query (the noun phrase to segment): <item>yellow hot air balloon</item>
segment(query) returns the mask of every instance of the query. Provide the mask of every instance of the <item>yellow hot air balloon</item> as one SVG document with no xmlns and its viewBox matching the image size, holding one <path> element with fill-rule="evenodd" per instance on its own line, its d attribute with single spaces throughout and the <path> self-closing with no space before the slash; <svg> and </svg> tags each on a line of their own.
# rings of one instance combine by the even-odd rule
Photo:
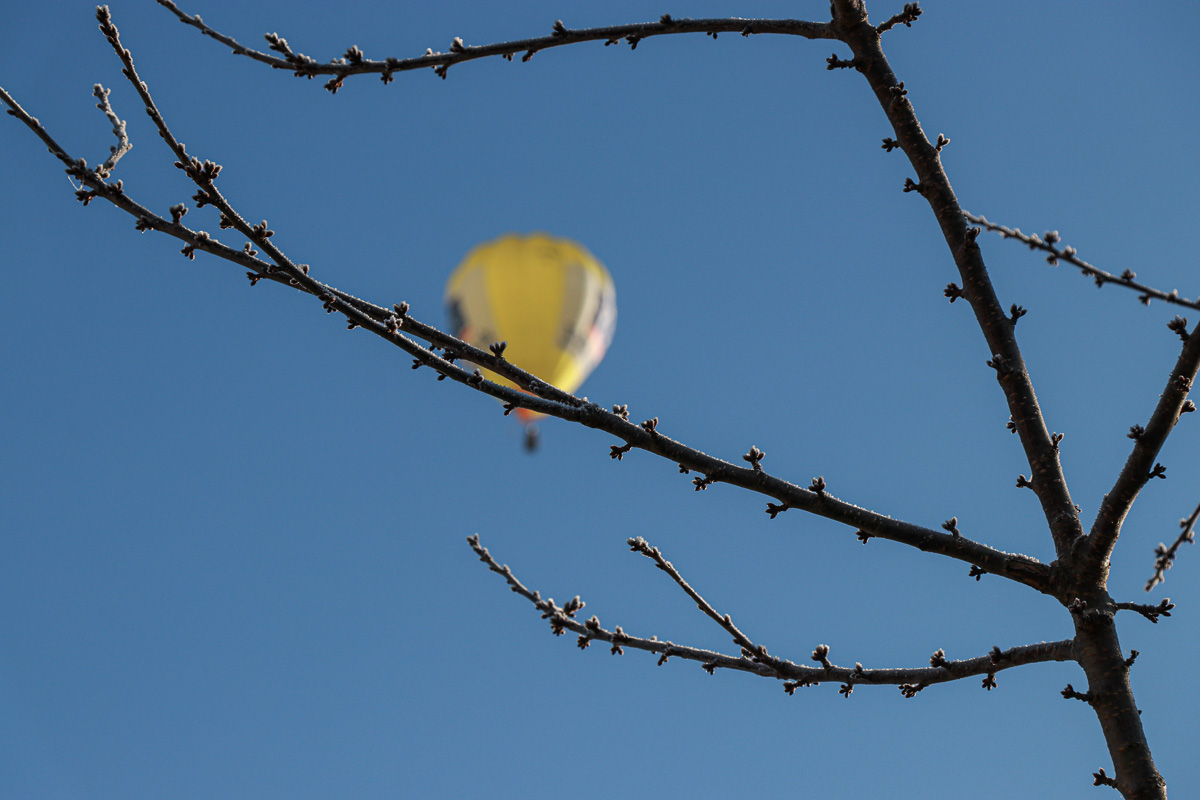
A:
<svg viewBox="0 0 1200 800">
<path fill-rule="evenodd" d="M 574 392 L 602 358 L 613 336 L 616 318 L 615 287 L 607 269 L 579 243 L 541 233 L 526 235 L 508 234 L 472 249 L 447 281 L 445 300 L 452 333 L 457 337 L 485 351 L 493 342 L 506 341 L 505 359 L 565 391 Z M 517 416 L 527 425 L 541 415 L 517 408 Z M 488 379 L 517 389 L 511 382 L 485 370 Z"/>
</svg>

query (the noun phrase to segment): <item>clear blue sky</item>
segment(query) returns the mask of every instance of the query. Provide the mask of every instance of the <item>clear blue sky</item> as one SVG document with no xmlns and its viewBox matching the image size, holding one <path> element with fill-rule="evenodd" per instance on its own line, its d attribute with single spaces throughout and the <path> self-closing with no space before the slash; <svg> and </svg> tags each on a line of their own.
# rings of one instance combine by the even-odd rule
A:
<svg viewBox="0 0 1200 800">
<path fill-rule="evenodd" d="M 205 256 L 192 261 L 106 204 L 78 205 L 60 166 L 19 123 L 0 118 L 0 255 L 7 308 L 0 318 L 0 794 L 7 798 L 656 797 L 743 795 L 861 797 L 1093 797 L 1089 773 L 1110 763 L 1093 713 L 1057 693 L 1083 673 L 1068 663 L 1003 672 L 989 694 L 973 679 L 903 699 L 894 687 L 861 687 L 846 700 L 830 684 L 786 696 L 777 683 L 634 653 L 619 658 L 552 637 L 536 613 L 476 561 L 464 542 L 474 532 L 529 585 L 561 601 L 580 593 L 606 626 L 732 652 L 734 646 L 624 540 L 640 534 L 662 548 L 699 590 L 774 653 L 801 662 L 822 642 L 840 664 L 921 666 L 938 647 L 954 659 L 1072 634 L 1068 616 L 1050 600 L 993 577 L 969 581 L 965 565 L 876 540 L 794 511 L 769 521 L 763 498 L 720 485 L 698 494 L 672 464 L 640 452 L 611 462 L 608 436 L 548 420 L 534 457 L 494 402 L 410 368 L 404 355 L 322 313 L 318 303 Z M 1049 561 L 1053 553 L 1032 493 L 1013 487 L 1025 464 L 969 308 L 941 297 L 956 273 L 924 200 L 900 190 L 912 168 L 878 145 L 892 131 L 860 75 L 823 68 L 839 44 L 782 37 L 664 37 L 630 49 L 591 43 L 540 53 L 526 64 L 492 60 L 453 67 L 444 82 L 428 72 L 349 80 L 339 95 L 231 55 L 147 0 L 113 0 L 113 15 L 170 124 L 194 154 L 224 164 L 220 186 L 248 219 L 269 219 L 277 244 L 327 282 L 383 304 L 407 300 L 420 320 L 442 323 L 442 284 L 469 247 L 508 231 L 544 230 L 583 241 L 613 272 L 621 311 L 613 347 L 581 393 L 659 420 L 666 434 L 730 460 L 759 445 L 768 469 L 801 485 L 820 474 L 839 498 L 930 527 L 955 514 L 965 535 Z M 1192 297 L 1200 292 L 1195 245 L 1200 8 L 1193 4 L 929 2 L 917 25 L 889 33 L 884 46 L 928 133 L 952 138 L 943 160 L 964 207 L 1026 230 L 1058 229 L 1088 260 Z M 983 246 L 1001 301 L 1030 309 L 1017 329 L 1050 429 L 1060 431 L 1071 490 L 1088 524 L 1129 451 L 1128 426 L 1146 421 L 1178 353 L 1169 308 L 1087 280 L 993 236 Z M 688 16 L 826 17 L 829 2 L 560 3 L 184 1 L 183 8 L 255 47 L 270 30 L 322 61 L 357 43 L 372 58 L 545 34 L 557 17 L 576 27 Z M 135 144 L 116 172 L 132 195 L 160 212 L 193 194 L 138 105 L 85 2 L 61 0 L 6 8 L 0 81 L 75 154 L 101 161 L 112 139 L 90 91 L 106 84 Z M 1194 753 L 1200 554 L 1190 547 L 1152 599 L 1170 594 L 1180 611 L 1155 627 L 1132 614 L 1121 622 L 1122 645 L 1142 651 L 1132 676 L 1154 755 L 1175 795 L 1196 793 L 1200 777 Z M 1119 545 L 1109 589 L 1121 600 L 1141 600 L 1154 549 L 1200 499 L 1199 419 L 1186 418 L 1160 457 L 1169 475 L 1143 492 Z M 869 3 L 876 21 L 900 9 L 900 1 Z M 217 231 L 207 208 L 186 221 Z"/>
</svg>

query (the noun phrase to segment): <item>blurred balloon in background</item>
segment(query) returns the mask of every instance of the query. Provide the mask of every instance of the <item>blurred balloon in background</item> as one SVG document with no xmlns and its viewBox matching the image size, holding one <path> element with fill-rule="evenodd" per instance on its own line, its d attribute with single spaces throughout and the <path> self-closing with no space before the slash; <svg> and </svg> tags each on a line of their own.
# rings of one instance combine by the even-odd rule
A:
<svg viewBox="0 0 1200 800">
<path fill-rule="evenodd" d="M 450 331 L 457 337 L 485 351 L 493 342 L 508 342 L 503 356 L 512 363 L 563 390 L 573 393 L 602 359 L 614 333 L 616 320 L 615 286 L 606 268 L 583 246 L 570 240 L 535 232 L 529 235 L 510 234 L 474 247 L 448 279 L 445 295 Z M 536 448 L 537 429 L 533 422 L 542 415 L 519 407 L 515 413 L 526 428 L 526 447 Z M 486 379 L 514 388 L 516 384 L 485 369 Z"/>
</svg>

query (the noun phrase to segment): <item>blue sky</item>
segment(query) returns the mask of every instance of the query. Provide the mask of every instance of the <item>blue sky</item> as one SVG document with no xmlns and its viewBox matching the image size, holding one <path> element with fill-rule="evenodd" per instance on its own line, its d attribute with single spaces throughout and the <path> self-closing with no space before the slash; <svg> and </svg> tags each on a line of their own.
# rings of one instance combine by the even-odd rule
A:
<svg viewBox="0 0 1200 800">
<path fill-rule="evenodd" d="M 953 659 L 1071 634 L 1068 616 L 1050 600 L 993 577 L 969 581 L 966 567 L 792 512 L 769 521 L 762 498 L 718 484 L 699 494 L 674 465 L 641 452 L 611 462 L 607 435 L 548 420 L 534 457 L 493 401 L 410 369 L 408 357 L 320 312 L 319 302 L 268 284 L 249 288 L 241 270 L 206 257 L 186 262 L 173 239 L 135 232 L 131 218 L 101 203 L 79 206 L 58 163 L 10 117 L 0 125 L 0 250 L 8 302 L 0 323 L 0 508 L 0 788 L 11 798 L 642 797 L 765 794 L 914 797 L 1092 796 L 1090 772 L 1110 764 L 1094 715 L 1057 694 L 1083 672 L 1067 663 L 1003 672 L 991 693 L 972 679 L 903 699 L 893 687 L 861 687 L 847 700 L 827 685 L 786 696 L 776 683 L 633 653 L 619 658 L 552 637 L 536 613 L 476 561 L 464 541 L 473 532 L 527 584 L 561 601 L 579 593 L 606 626 L 732 652 L 732 644 L 624 539 L 644 535 L 713 603 L 774 653 L 800 662 L 821 642 L 837 663 L 917 667 L 940 647 Z M 194 154 L 222 163 L 221 188 L 248 219 L 269 219 L 278 246 L 326 282 L 383 304 L 407 300 L 418 319 L 441 324 L 444 280 L 471 246 L 508 231 L 543 230 L 582 241 L 614 274 L 620 312 L 614 345 L 580 393 L 660 421 L 665 434 L 730 460 L 757 444 L 769 470 L 800 485 L 821 474 L 839 498 L 928 527 L 956 515 L 964 535 L 1050 561 L 1053 553 L 1033 495 L 1013 485 L 1026 467 L 970 310 L 941 296 L 956 274 L 925 201 L 900 191 L 912 168 L 878 145 L 892 131 L 860 75 L 823 69 L 836 44 L 785 37 L 663 37 L 630 49 L 591 43 L 540 53 L 525 65 L 494 59 L 427 73 L 350 80 L 338 95 L 231 55 L 147 0 L 115 0 L 113 16 L 169 123 Z M 915 27 L 890 32 L 884 46 L 929 135 L 947 134 L 946 168 L 963 207 L 1026 230 L 1056 229 L 1091 262 L 1196 297 L 1198 7 L 1182 3 L 1142 15 L 1122 3 L 929 2 Z M 1088 524 L 1129 452 L 1128 426 L 1146 421 L 1178 353 L 1171 309 L 1089 281 L 993 236 L 983 250 L 1002 301 L 1027 307 L 1018 335 L 1051 430 L 1065 432 L 1062 460 Z M 372 58 L 545 34 L 558 17 L 574 28 L 686 15 L 826 18 L 827 0 L 663 7 L 634 3 L 300 3 L 190 0 L 181 7 L 254 47 L 272 30 L 320 61 L 357 44 Z M 162 212 L 193 193 L 154 132 L 83 1 L 6 9 L 0 82 L 73 153 L 99 162 L 112 141 L 90 89 L 104 83 L 135 144 L 116 172 L 136 199 Z M 1121 621 L 1122 645 L 1142 651 L 1131 676 L 1157 763 L 1175 793 L 1200 786 L 1193 745 L 1199 555 L 1188 548 L 1162 588 L 1180 610 L 1156 627 L 1133 615 Z M 1169 478 L 1149 485 L 1127 522 L 1108 585 L 1118 600 L 1141 600 L 1154 548 L 1198 502 L 1197 420 L 1186 418 L 1161 454 Z M 903 4 L 869 3 L 878 22 Z M 217 231 L 207 208 L 186 221 Z"/>
</svg>

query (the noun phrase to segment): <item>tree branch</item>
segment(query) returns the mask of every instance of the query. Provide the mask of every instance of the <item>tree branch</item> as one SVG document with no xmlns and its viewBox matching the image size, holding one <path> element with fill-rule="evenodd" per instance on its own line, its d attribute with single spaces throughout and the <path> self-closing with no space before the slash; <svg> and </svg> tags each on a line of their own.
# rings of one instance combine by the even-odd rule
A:
<svg viewBox="0 0 1200 800">
<path fill-rule="evenodd" d="M 1195 408 L 1187 396 L 1200 368 L 1200 325 L 1187 338 L 1180 355 L 1146 428 L 1135 426 L 1130 433 L 1134 447 L 1114 486 L 1104 498 L 1089 535 L 1081 544 L 1080 555 L 1081 579 L 1103 582 L 1108 572 L 1108 563 L 1126 517 L 1142 487 L 1153 477 L 1163 477 L 1166 470 L 1154 462 L 1167 438 L 1182 415 Z"/>
<path fill-rule="evenodd" d="M 596 616 L 582 623 L 574 615 L 586 605 L 578 596 L 560 608 L 552 598 L 543 600 L 539 592 L 530 590 L 519 581 L 508 566 L 499 564 L 481 544 L 478 535 L 471 535 L 467 542 L 490 570 L 504 577 L 512 591 L 526 598 L 548 619 L 555 636 L 569 630 L 578 634 L 577 645 L 586 649 L 594 639 L 610 643 L 612 654 L 622 654 L 625 647 L 658 654 L 660 666 L 672 657 L 698 662 L 711 674 L 717 669 L 730 669 L 785 681 L 784 690 L 791 695 L 796 688 L 834 681 L 843 683 L 841 693 L 848 696 L 856 684 L 897 685 L 908 698 L 930 685 L 984 675 L 983 688 L 995 688 L 995 673 L 1021 665 L 1054 661 L 1075 660 L 1073 640 L 1046 642 L 1000 650 L 997 646 L 987 655 L 965 660 L 946 661 L 942 650 L 936 651 L 928 668 L 865 669 L 860 663 L 852 668 L 837 666 L 828 659 L 829 647 L 820 644 L 810 657 L 822 666 L 799 665 L 791 661 L 770 656 L 764 647 L 757 646 L 688 587 L 689 596 L 697 599 L 705 613 L 715 618 L 728 631 L 735 632 L 734 641 L 744 649 L 740 657 L 657 639 L 630 636 L 619 626 L 610 631 L 602 627 Z M 630 539 L 632 549 L 641 553 L 644 541 Z M 680 576 L 676 581 L 685 586 Z"/>
<path fill-rule="evenodd" d="M 744 19 L 740 18 L 676 19 L 666 14 L 657 22 L 640 23 L 570 30 L 559 20 L 554 23 L 551 35 L 508 42 L 474 46 L 466 45 L 461 38 L 455 37 L 446 53 L 436 52 L 430 47 L 423 56 L 405 59 L 390 57 L 382 61 L 365 58 L 357 46 L 350 47 L 343 57 L 324 63 L 292 50 L 286 40 L 274 33 L 265 35 L 271 50 L 280 53 L 281 57 L 255 50 L 205 24 L 198 15 L 188 16 L 170 0 L 157 0 L 184 23 L 231 48 L 234 54 L 245 56 L 278 69 L 290 70 L 298 77 L 334 76 L 324 87 L 336 93 L 347 76 L 358 74 L 379 74 L 385 83 L 390 83 L 395 72 L 432 68 L 444 79 L 451 65 L 482 58 L 500 56 L 510 60 L 518 53 L 525 53 L 521 61 L 527 61 L 538 51 L 586 41 L 604 41 L 608 46 L 623 41 L 635 48 L 642 39 L 663 35 L 689 33 L 704 33 L 716 38 L 718 33 L 794 35 L 810 39 L 836 39 L 830 23 L 818 23 L 792 19 Z"/>
<path fill-rule="evenodd" d="M 1018 229 L 1009 228 L 989 221 L 985 218 L 964 211 L 964 217 L 971 222 L 999 234 L 1005 238 L 1015 239 L 1034 249 L 1049 253 L 1046 261 L 1053 266 L 1062 260 L 1081 269 L 1082 275 L 1093 278 L 1098 288 L 1109 282 L 1141 292 L 1139 299 L 1146 306 L 1154 299 L 1169 303 L 1200 310 L 1200 300 L 1191 300 L 1179 296 L 1178 291 L 1165 292 L 1136 281 L 1136 273 L 1127 269 L 1117 276 L 1078 258 L 1074 247 L 1066 246 L 1059 247 L 1060 238 L 1058 231 L 1047 231 L 1040 237 L 1036 234 L 1024 234 Z"/>
<path fill-rule="evenodd" d="M 1173 564 L 1180 546 L 1185 542 L 1190 543 L 1194 542 L 1194 532 L 1197 521 L 1200 517 L 1200 504 L 1189 517 L 1180 521 L 1180 526 L 1183 530 L 1169 548 L 1161 542 L 1155 550 L 1156 559 L 1154 573 L 1145 586 L 1145 591 L 1149 592 L 1156 586 L 1165 580 L 1165 573 Z"/>
<path fill-rule="evenodd" d="M 996 550 L 963 537 L 891 519 L 831 497 L 820 478 L 806 489 L 765 473 L 757 461 L 745 469 L 670 439 L 657 430 L 657 419 L 639 424 L 630 423 L 625 406 L 615 406 L 611 411 L 562 391 L 511 364 L 497 354 L 475 348 L 411 317 L 405 303 L 386 310 L 328 286 L 309 274 L 309 267 L 292 262 L 269 240 L 273 234 L 264 223 L 249 225 L 214 185 L 221 166 L 190 156 L 168 127 L 120 40 L 107 7 L 99 8 L 96 16 L 162 137 L 177 158 L 176 163 L 201 190 L 195 196 L 199 205 L 213 205 L 221 214 L 222 227 L 234 227 L 250 241 L 240 252 L 220 243 L 203 231 L 191 231 L 180 223 L 185 207 L 173 207 L 171 223 L 125 197 L 121 183 L 109 184 L 66 154 L 40 125 L 6 94 L 0 97 L 13 114 L 30 126 L 68 167 L 68 171 L 89 186 L 85 201 L 100 196 L 137 217 L 139 230 L 160 230 L 188 242 L 183 254 L 193 258 L 195 250 L 207 251 L 255 270 L 256 275 L 287 284 L 321 299 L 326 312 L 344 314 L 351 328 L 360 327 L 382 337 L 414 357 L 414 366 L 429 366 L 446 377 L 501 400 L 508 407 L 522 407 L 611 433 L 627 444 L 613 448 L 615 458 L 635 447 L 663 456 L 689 470 L 701 472 L 697 489 L 720 481 L 771 496 L 782 505 L 767 504 L 772 517 L 785 509 L 796 508 L 850 525 L 863 536 L 884 538 L 967 562 L 976 576 L 979 570 L 1006 577 L 1044 592 L 1049 592 L 1049 568 L 1031 557 Z M 458 358 L 479 365 L 512 380 L 532 395 L 484 380 L 481 373 L 454 365 Z M 407 332 L 443 350 L 444 358 L 407 337 Z M 271 263 L 254 258 L 254 246 L 263 249 Z"/>
<path fill-rule="evenodd" d="M 903 85 L 894 75 L 881 48 L 879 32 L 867 22 L 865 8 L 854 0 L 835 0 L 838 13 L 835 22 L 841 40 L 851 46 L 858 69 L 868 81 L 895 132 L 897 142 L 917 172 L 919 182 L 908 181 L 905 189 L 920 193 L 931 205 L 964 283 L 960 294 L 970 303 L 991 353 L 990 363 L 1005 394 L 1015 426 L 1032 471 L 1032 485 L 1048 522 L 1057 553 L 1062 556 L 1083 532 L 1063 474 L 1056 444 L 1048 431 L 1014 334 L 1014 325 L 997 298 L 973 234 L 967 232 L 964 215 L 940 162 L 940 149 L 927 140 Z"/>
</svg>

